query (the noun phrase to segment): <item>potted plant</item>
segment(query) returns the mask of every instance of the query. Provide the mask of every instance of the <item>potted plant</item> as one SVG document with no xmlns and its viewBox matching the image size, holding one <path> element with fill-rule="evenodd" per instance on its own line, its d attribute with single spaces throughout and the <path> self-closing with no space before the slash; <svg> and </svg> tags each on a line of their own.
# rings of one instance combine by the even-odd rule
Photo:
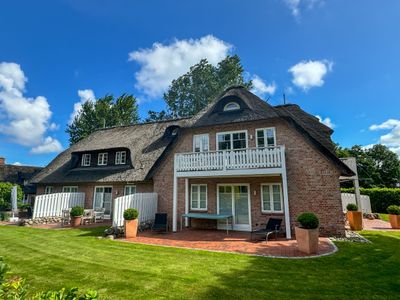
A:
<svg viewBox="0 0 400 300">
<path fill-rule="evenodd" d="M 309 212 L 305 212 L 298 216 L 297 220 L 300 224 L 300 227 L 295 227 L 295 233 L 298 246 L 299 250 L 308 254 L 315 254 L 318 252 L 319 224 L 319 220 L 317 216 L 313 213 Z"/>
<path fill-rule="evenodd" d="M 391 205 L 387 208 L 387 212 L 389 213 L 389 220 L 392 228 L 395 229 L 400 229 L 400 206 L 395 205 Z"/>
<path fill-rule="evenodd" d="M 125 237 L 128 238 L 134 238 L 137 236 L 138 224 L 138 212 L 137 210 L 132 208 L 127 208 L 124 212 L 123 216 L 125 221 L 124 220 L 124 225 Z"/>
<path fill-rule="evenodd" d="M 349 222 L 350 228 L 352 230 L 357 231 L 362 230 L 363 226 L 362 225 L 362 212 L 360 211 L 358 211 L 358 207 L 356 204 L 350 203 L 346 206 L 347 212 L 347 218 Z"/>
<path fill-rule="evenodd" d="M 76 206 L 72 208 L 70 212 L 71 219 L 71 223 L 72 227 L 77 227 L 81 224 L 83 213 L 84 215 L 84 209 L 80 206 Z"/>
</svg>

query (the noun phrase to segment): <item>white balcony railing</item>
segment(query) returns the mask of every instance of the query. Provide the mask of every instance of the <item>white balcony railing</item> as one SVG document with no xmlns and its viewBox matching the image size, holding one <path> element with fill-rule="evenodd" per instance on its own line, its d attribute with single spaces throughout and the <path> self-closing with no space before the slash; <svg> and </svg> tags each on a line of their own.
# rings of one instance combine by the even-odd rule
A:
<svg viewBox="0 0 400 300">
<path fill-rule="evenodd" d="M 207 171 L 215 171 L 234 170 L 245 169 L 268 168 L 278 168 L 282 167 L 282 163 L 284 147 L 280 146 L 275 147 L 261 148 L 252 148 L 236 150 L 212 151 L 205 152 L 183 153 L 176 154 L 175 159 L 176 172 Z"/>
</svg>

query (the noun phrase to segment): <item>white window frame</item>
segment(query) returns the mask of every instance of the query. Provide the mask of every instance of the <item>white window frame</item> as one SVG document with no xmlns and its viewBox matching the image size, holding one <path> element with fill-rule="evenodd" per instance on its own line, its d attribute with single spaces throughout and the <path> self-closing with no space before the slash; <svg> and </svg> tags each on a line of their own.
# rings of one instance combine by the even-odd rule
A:
<svg viewBox="0 0 400 300">
<path fill-rule="evenodd" d="M 122 165 L 126 164 L 126 151 L 117 151 L 115 157 L 115 164 L 118 165 Z"/>
<path fill-rule="evenodd" d="M 54 187 L 52 186 L 45 186 L 45 188 L 44 193 L 47 194 L 52 194 L 54 189 Z"/>
<path fill-rule="evenodd" d="M 199 138 L 201 142 L 202 140 L 202 138 L 206 136 L 207 138 L 207 150 L 203 150 L 202 147 L 203 145 L 201 144 L 200 152 L 206 152 L 210 151 L 209 144 L 209 134 L 196 134 L 198 135 L 193 135 L 193 152 L 197 152 L 195 150 L 196 138 Z"/>
<path fill-rule="evenodd" d="M 99 166 L 103 166 L 108 164 L 108 153 L 106 152 L 102 152 L 104 153 L 99 153 L 98 156 L 98 164 Z"/>
<path fill-rule="evenodd" d="M 258 138 L 258 131 L 263 131 L 264 141 L 264 146 L 265 148 L 270 147 L 275 147 L 277 145 L 276 136 L 276 128 L 274 127 L 267 127 L 263 128 L 257 128 L 255 131 L 255 136 L 257 149 L 259 147 Z M 267 129 L 271 129 L 273 130 L 274 140 L 274 145 L 265 145 L 267 141 L 266 132 Z"/>
<path fill-rule="evenodd" d="M 217 151 L 231 151 L 236 150 L 247 149 L 248 147 L 248 131 L 246 130 L 237 130 L 239 131 L 234 131 L 218 132 L 216 135 L 216 147 Z M 242 133 L 244 132 L 246 137 L 245 138 L 246 146 L 245 148 L 237 149 L 233 149 L 233 134 L 236 133 Z M 225 134 L 230 134 L 231 136 L 231 149 L 225 150 L 221 150 L 219 149 L 218 136 L 223 135 Z"/>
<path fill-rule="evenodd" d="M 78 192 L 78 186 L 63 186 L 62 188 L 62 192 L 65 193 L 74 193 Z M 76 189 L 76 191 L 75 192 L 71 192 L 71 189 Z M 70 191 L 65 191 L 68 190 Z"/>
<path fill-rule="evenodd" d="M 232 101 L 228 103 L 224 106 L 223 111 L 227 112 L 231 111 L 240 110 L 240 105 L 236 102 Z M 233 105 L 235 106 L 231 108 L 227 108 L 232 105 Z"/>
<path fill-rule="evenodd" d="M 92 165 L 91 164 L 91 154 L 83 154 L 82 157 L 81 165 L 85 167 L 88 166 Z M 88 161 L 86 161 L 86 158 L 88 158 Z"/>
<path fill-rule="evenodd" d="M 137 189 L 136 185 L 125 185 L 124 188 L 124 196 L 135 194 L 137 193 Z M 129 189 L 135 188 L 135 192 L 133 193 L 127 194 L 126 191 L 127 188 L 131 188 Z"/>
<path fill-rule="evenodd" d="M 207 211 L 208 209 L 208 188 L 207 184 L 191 184 L 190 189 L 190 210 L 195 211 Z M 205 186 L 206 190 L 206 196 L 205 203 L 206 201 L 206 206 L 205 208 L 201 208 L 200 205 L 200 188 L 201 186 Z M 197 198 L 198 203 L 198 207 L 193 207 L 193 200 L 192 202 L 193 196 L 193 187 L 195 187 L 196 186 L 198 190 L 198 200 Z"/>
<path fill-rule="evenodd" d="M 261 207 L 262 213 L 282 213 L 284 212 L 283 201 L 283 197 L 282 184 L 280 183 L 262 183 L 260 187 L 261 203 Z M 273 185 L 278 185 L 280 190 L 280 198 L 281 210 L 274 210 L 273 195 Z M 264 201 L 263 186 L 269 186 L 270 200 L 270 208 L 272 209 L 268 210 L 264 209 Z"/>
</svg>

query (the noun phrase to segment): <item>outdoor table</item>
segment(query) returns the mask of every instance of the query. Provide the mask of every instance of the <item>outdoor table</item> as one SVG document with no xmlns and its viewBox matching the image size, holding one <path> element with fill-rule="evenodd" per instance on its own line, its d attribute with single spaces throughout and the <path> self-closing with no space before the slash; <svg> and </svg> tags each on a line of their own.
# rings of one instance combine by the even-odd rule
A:
<svg viewBox="0 0 400 300">
<path fill-rule="evenodd" d="M 226 219 L 226 224 L 227 236 L 229 233 L 229 218 L 233 219 L 233 215 L 229 214 L 217 214 L 199 213 L 189 213 L 185 214 L 182 214 L 181 219 L 181 231 L 183 227 L 183 218 L 189 218 L 202 219 L 221 220 Z M 233 220 L 231 220 L 231 227 L 233 231 Z"/>
</svg>

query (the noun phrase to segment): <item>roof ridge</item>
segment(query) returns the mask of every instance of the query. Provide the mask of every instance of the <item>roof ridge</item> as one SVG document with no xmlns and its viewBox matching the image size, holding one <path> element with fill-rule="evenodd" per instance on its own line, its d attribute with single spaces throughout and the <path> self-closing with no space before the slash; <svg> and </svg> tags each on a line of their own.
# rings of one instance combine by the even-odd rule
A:
<svg viewBox="0 0 400 300">
<path fill-rule="evenodd" d="M 120 128 L 130 127 L 146 125 L 155 124 L 160 124 L 164 123 L 173 122 L 190 119 L 193 117 L 182 117 L 180 118 L 171 119 L 165 120 L 153 121 L 137 123 L 125 125 L 119 125 L 111 126 L 103 128 L 99 128 L 94 131 L 95 132 L 100 131 L 113 129 Z"/>
</svg>

